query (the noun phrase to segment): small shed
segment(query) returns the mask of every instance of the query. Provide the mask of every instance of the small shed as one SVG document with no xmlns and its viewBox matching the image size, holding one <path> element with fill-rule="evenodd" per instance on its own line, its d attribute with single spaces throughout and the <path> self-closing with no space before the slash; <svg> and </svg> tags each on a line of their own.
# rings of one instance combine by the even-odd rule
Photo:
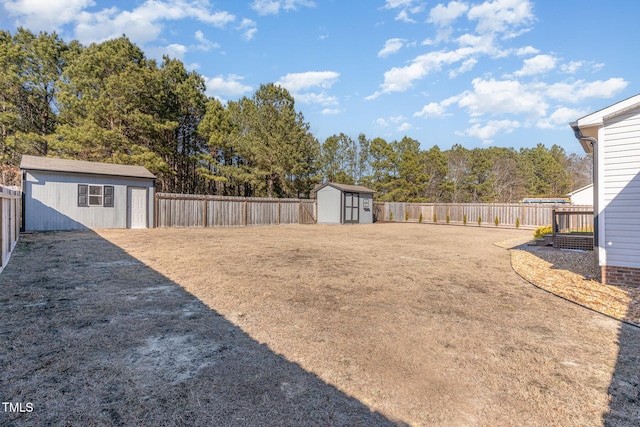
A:
<svg viewBox="0 0 640 427">
<path fill-rule="evenodd" d="M 640 210 L 640 93 L 583 117 L 570 124 L 576 137 L 586 152 L 593 154 L 594 164 L 594 241 L 596 258 L 601 269 L 602 281 L 607 284 L 640 286 L 640 218 L 637 214 Z"/>
<path fill-rule="evenodd" d="M 24 155 L 21 162 L 23 198 L 23 231 L 47 231 L 89 229 L 130 228 L 146 228 L 153 227 L 155 186 L 155 176 L 144 167 L 83 161 L 50 158 Z"/>
<path fill-rule="evenodd" d="M 368 224 L 373 223 L 373 195 L 375 191 L 363 186 L 340 184 L 329 182 L 315 186 L 313 191 L 316 195 L 317 203 L 317 222 L 328 224 Z"/>
<path fill-rule="evenodd" d="M 593 183 L 583 187 L 572 192 L 567 194 L 571 201 L 571 204 L 576 205 L 593 206 Z"/>
</svg>

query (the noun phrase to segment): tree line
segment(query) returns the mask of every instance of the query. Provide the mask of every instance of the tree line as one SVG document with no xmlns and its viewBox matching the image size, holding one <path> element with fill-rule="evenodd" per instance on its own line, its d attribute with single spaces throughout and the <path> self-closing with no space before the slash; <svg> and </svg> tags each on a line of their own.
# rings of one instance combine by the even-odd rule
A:
<svg viewBox="0 0 640 427">
<path fill-rule="evenodd" d="M 225 103 L 205 95 L 205 79 L 194 71 L 188 71 L 180 60 L 164 57 L 161 62 L 146 58 L 143 51 L 126 37 L 84 46 L 76 41 L 66 43 L 55 33 L 34 33 L 21 28 L 14 33 L 0 30 L 0 177 L 5 184 L 18 184 L 17 165 L 24 154 L 144 166 L 156 175 L 158 191 L 264 197 L 308 197 L 314 186 L 325 181 L 365 185 L 377 191 L 376 199 L 390 201 L 463 202 L 514 202 L 526 196 L 559 196 L 591 182 L 591 158 L 568 153 L 557 145 L 519 149 L 494 147 L 470 150 L 458 145 L 443 151 L 436 145 L 424 151 L 419 141 L 408 137 L 390 142 L 378 137 L 370 139 L 361 133 L 356 140 L 344 134 L 334 135 L 321 142 L 311 133 L 302 113 L 296 110 L 294 98 L 286 89 L 272 83 L 261 85 L 252 96 Z"/>
</svg>

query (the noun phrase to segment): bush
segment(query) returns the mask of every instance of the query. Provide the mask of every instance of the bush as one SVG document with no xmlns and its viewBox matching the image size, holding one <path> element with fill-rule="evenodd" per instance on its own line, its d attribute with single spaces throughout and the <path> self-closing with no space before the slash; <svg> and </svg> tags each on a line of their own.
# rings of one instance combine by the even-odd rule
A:
<svg viewBox="0 0 640 427">
<path fill-rule="evenodd" d="M 520 225 L 520 221 L 519 218 L 516 218 L 515 226 L 517 230 L 518 229 Z"/>
<path fill-rule="evenodd" d="M 478 222 L 477 220 L 479 226 L 481 225 L 482 219 L 479 215 L 478 220 Z"/>
<path fill-rule="evenodd" d="M 450 216 L 448 213 L 446 216 L 446 223 L 449 224 L 450 222 Z"/>
<path fill-rule="evenodd" d="M 409 215 L 407 211 L 405 213 L 405 221 L 408 221 L 409 219 Z"/>
<path fill-rule="evenodd" d="M 423 221 L 423 217 L 422 213 L 420 213 L 418 221 L 420 222 L 418 223 L 422 223 Z"/>
<path fill-rule="evenodd" d="M 537 238 L 541 238 L 545 236 L 546 235 L 551 234 L 553 233 L 551 225 L 546 225 L 536 229 L 534 232 L 534 237 Z"/>
<path fill-rule="evenodd" d="M 463 216 L 463 225 L 466 225 L 467 223 L 467 216 L 465 213 Z"/>
<path fill-rule="evenodd" d="M 437 222 L 437 216 L 435 212 L 433 215 L 433 221 L 434 223 Z"/>
<path fill-rule="evenodd" d="M 494 220 L 494 223 L 496 227 L 499 225 L 499 219 L 497 215 Z"/>
<path fill-rule="evenodd" d="M 393 221 L 393 212 L 390 212 L 389 215 L 389 221 Z"/>
</svg>

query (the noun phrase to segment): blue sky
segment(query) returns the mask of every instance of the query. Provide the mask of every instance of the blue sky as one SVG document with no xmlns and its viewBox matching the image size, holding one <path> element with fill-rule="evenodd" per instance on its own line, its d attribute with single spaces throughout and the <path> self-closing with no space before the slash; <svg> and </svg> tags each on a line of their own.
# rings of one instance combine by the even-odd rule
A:
<svg viewBox="0 0 640 427">
<path fill-rule="evenodd" d="M 168 0 L 64 0 L 0 0 L 0 26 L 12 32 L 19 26 L 36 31 L 58 32 L 66 42 L 75 39 L 86 45 L 125 34 L 153 59 L 166 54 L 178 58 L 207 79 L 207 94 L 225 101 L 252 95 L 260 84 L 274 82 L 283 85 L 295 96 L 296 106 L 321 142 L 329 136 L 343 132 L 355 139 L 359 133 L 392 141 L 407 136 L 419 140 L 425 149 L 437 144 L 444 150 L 458 143 L 468 148 L 496 146 L 517 148 L 559 144 L 569 152 L 582 153 L 579 143 L 575 140 L 567 123 L 639 92 L 637 42 L 640 38 L 640 27 L 636 22 L 640 9 L 640 2 L 588 0 L 535 1 L 521 0 L 465 1 L 444 2 L 413 0 L 250 0 L 246 1 Z"/>
</svg>

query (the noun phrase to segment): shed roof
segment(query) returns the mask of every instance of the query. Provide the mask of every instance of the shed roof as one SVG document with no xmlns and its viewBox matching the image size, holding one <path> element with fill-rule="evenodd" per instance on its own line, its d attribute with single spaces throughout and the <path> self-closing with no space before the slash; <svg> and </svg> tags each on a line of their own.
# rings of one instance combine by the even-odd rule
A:
<svg viewBox="0 0 640 427">
<path fill-rule="evenodd" d="M 62 159 L 24 155 L 21 160 L 20 169 L 25 170 L 30 170 L 60 172 L 86 174 L 103 175 L 155 179 L 156 177 L 143 166 L 137 166 L 95 162 Z"/>
<path fill-rule="evenodd" d="M 311 191 L 316 192 L 325 187 L 330 186 L 339 190 L 347 192 L 368 193 L 372 194 L 377 192 L 366 187 L 357 185 L 340 184 L 336 183 L 328 182 L 318 185 Z"/>
</svg>

